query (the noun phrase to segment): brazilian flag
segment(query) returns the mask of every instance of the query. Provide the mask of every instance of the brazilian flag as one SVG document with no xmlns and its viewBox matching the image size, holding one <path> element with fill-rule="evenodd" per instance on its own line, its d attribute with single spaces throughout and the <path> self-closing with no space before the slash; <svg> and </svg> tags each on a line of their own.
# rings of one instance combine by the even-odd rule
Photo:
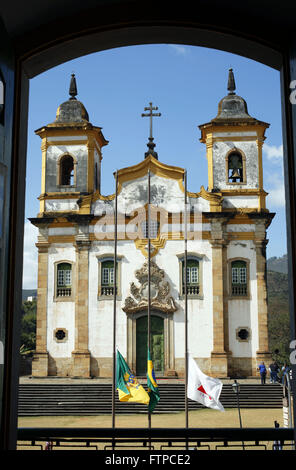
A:
<svg viewBox="0 0 296 470">
<path fill-rule="evenodd" d="M 116 372 L 116 385 L 119 395 L 119 401 L 124 402 L 136 402 L 140 403 L 149 404 L 150 398 L 148 394 L 145 390 L 142 385 L 140 385 L 137 379 L 131 372 L 128 366 L 123 357 L 117 349 Z"/>
<path fill-rule="evenodd" d="M 153 364 L 150 356 L 150 352 L 148 348 L 148 354 L 147 375 L 147 381 L 148 393 L 150 397 L 150 400 L 148 408 L 151 413 L 154 409 L 160 399 L 158 385 L 156 381 Z"/>
</svg>

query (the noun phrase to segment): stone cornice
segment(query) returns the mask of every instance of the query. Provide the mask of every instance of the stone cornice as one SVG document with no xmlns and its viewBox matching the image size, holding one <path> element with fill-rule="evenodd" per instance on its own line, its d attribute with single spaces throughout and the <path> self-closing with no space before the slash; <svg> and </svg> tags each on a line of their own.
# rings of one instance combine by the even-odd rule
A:
<svg viewBox="0 0 296 470">
<path fill-rule="evenodd" d="M 65 216 L 68 221 L 79 225 L 85 225 L 90 224 L 94 217 L 94 215 L 92 214 L 73 214 L 73 213 Z"/>
<path fill-rule="evenodd" d="M 55 218 L 53 217 L 39 217 L 35 218 L 28 218 L 28 219 L 34 226 L 39 227 L 45 227 L 49 225 L 54 222 Z"/>
<path fill-rule="evenodd" d="M 256 212 L 248 213 L 247 216 L 251 219 L 255 221 L 261 221 L 265 223 L 265 227 L 268 228 L 271 223 L 273 219 L 276 214 L 274 213 L 269 212 L 265 212 L 261 211 L 263 212 Z"/>
</svg>

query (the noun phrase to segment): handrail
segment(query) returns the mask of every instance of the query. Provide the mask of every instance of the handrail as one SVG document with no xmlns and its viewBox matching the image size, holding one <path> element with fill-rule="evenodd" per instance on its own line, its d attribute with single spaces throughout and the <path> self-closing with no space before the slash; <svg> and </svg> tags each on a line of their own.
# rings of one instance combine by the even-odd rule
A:
<svg viewBox="0 0 296 470">
<path fill-rule="evenodd" d="M 18 440 L 28 440 L 32 439 L 39 440 L 43 440 L 51 438 L 107 438 L 127 438 L 144 439 L 150 437 L 153 439 L 161 439 L 165 440 L 174 438 L 183 439 L 199 439 L 211 441 L 234 441 L 248 440 L 252 441 L 256 440 L 276 440 L 285 441 L 294 439 L 294 428 L 210 428 L 121 428 L 68 428 L 54 428 L 50 427 L 34 428 L 28 428 L 22 427 L 18 429 L 17 436 Z"/>
</svg>

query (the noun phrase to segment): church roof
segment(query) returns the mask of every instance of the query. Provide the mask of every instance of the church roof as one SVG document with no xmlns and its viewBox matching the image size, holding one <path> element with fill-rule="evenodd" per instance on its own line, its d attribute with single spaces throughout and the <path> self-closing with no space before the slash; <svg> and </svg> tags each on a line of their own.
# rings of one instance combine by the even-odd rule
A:
<svg viewBox="0 0 296 470">
<path fill-rule="evenodd" d="M 86 130 L 94 130 L 99 138 L 101 146 L 107 145 L 108 141 L 104 137 L 100 127 L 95 126 L 90 122 L 88 113 L 83 103 L 75 97 L 78 95 L 75 74 L 72 74 L 70 82 L 69 91 L 70 98 L 61 104 L 57 109 L 55 121 L 44 126 L 43 126 L 35 131 L 36 134 L 41 136 L 47 130 L 53 131 L 58 130 L 59 133 L 62 130 L 67 130 L 71 133 L 75 131 L 81 132 L 81 129 Z"/>
<path fill-rule="evenodd" d="M 57 110 L 56 117 L 55 121 L 46 127 L 53 127 L 84 126 L 89 124 L 89 116 L 87 111 L 83 103 L 76 98 L 77 92 L 77 88 L 75 74 L 72 74 L 70 83 L 69 92 L 70 98 L 59 106 Z"/>
<path fill-rule="evenodd" d="M 269 124 L 258 120 L 255 118 L 249 115 L 246 101 L 240 96 L 235 93 L 236 86 L 233 71 L 232 69 L 229 69 L 228 80 L 228 95 L 222 98 L 218 104 L 218 112 L 217 116 L 207 123 L 199 126 L 200 129 L 211 126 L 239 125 L 241 124 L 248 125 L 260 125 L 264 127 L 269 127 Z"/>
</svg>

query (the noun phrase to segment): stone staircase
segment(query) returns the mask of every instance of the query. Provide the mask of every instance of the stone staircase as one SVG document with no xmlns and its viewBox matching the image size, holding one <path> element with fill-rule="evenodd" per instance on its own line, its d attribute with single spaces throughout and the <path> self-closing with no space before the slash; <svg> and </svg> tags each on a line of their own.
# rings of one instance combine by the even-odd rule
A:
<svg viewBox="0 0 296 470">
<path fill-rule="evenodd" d="M 112 409 L 112 384 L 93 384 L 56 384 L 39 384 L 19 384 L 19 393 L 18 416 L 36 416 L 95 415 L 110 414 Z M 240 384 L 240 408 L 281 408 L 283 392 L 281 384 L 267 384 L 263 386 L 259 384 Z M 176 413 L 184 410 L 184 384 L 180 383 L 174 384 L 159 384 L 160 400 L 155 409 L 154 413 Z M 118 401 L 118 394 L 116 391 L 116 414 L 124 414 L 147 413 L 147 406 L 136 403 L 123 403 Z M 237 407 L 237 399 L 230 384 L 223 384 L 220 400 L 225 408 Z M 188 410 L 194 410 L 202 408 L 199 403 L 188 400 Z"/>
</svg>

